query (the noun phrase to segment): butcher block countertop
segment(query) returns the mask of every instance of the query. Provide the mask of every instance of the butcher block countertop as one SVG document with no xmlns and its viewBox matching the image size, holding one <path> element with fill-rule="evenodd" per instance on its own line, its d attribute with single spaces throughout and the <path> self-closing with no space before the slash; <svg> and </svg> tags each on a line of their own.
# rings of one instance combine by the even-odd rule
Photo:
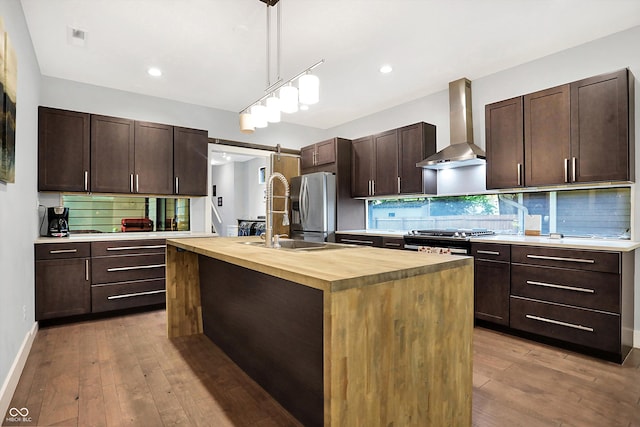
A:
<svg viewBox="0 0 640 427">
<path fill-rule="evenodd" d="M 214 258 L 256 271 L 325 291 L 332 292 L 354 288 L 431 273 L 472 264 L 472 257 L 428 254 L 409 251 L 394 251 L 368 247 L 347 245 L 337 245 L 345 248 L 301 251 L 269 248 L 242 243 L 247 242 L 260 242 L 259 237 L 244 237 L 168 239 L 166 243 L 191 252 Z"/>
</svg>

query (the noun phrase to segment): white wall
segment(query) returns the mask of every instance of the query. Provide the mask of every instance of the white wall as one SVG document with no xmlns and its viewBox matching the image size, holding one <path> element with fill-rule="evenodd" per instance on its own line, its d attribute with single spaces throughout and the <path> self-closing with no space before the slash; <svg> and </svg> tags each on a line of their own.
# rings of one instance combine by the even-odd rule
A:
<svg viewBox="0 0 640 427">
<path fill-rule="evenodd" d="M 23 343 L 27 342 L 34 325 L 34 252 L 33 243 L 38 231 L 37 210 L 37 110 L 40 80 L 40 72 L 25 21 L 20 2 L 16 0 L 2 0 L 0 4 L 0 15 L 3 19 L 5 28 L 16 51 L 18 61 L 16 129 L 16 176 L 14 184 L 0 183 L 0 417 L 4 415 L 16 384 L 10 382 L 10 373 L 16 371 L 19 376 L 21 367 L 18 359 Z M 18 362 L 18 366 L 14 366 L 14 362 Z"/>
<path fill-rule="evenodd" d="M 485 144 L 484 106 L 489 103 L 517 96 L 592 76 L 628 67 L 635 76 L 635 117 L 636 129 L 640 128 L 640 55 L 637 50 L 640 45 L 640 26 L 613 35 L 484 77 L 472 79 L 472 92 L 474 135 L 475 143 L 484 148 Z M 355 138 L 419 121 L 424 121 L 437 126 L 437 148 L 441 149 L 448 145 L 449 130 L 447 89 L 444 91 L 328 130 L 326 136 L 343 136 L 347 138 Z M 635 346 L 640 348 L 640 251 L 636 251 L 635 316 Z M 632 220 L 635 235 L 634 240 L 640 240 L 640 192 L 635 184 L 632 190 L 634 213 Z M 636 158 L 636 179 L 640 179 L 640 131 L 636 130 L 635 134 Z"/>
<path fill-rule="evenodd" d="M 235 180 L 235 163 L 228 163 L 223 165 L 215 166 L 211 167 L 211 186 L 216 185 L 216 196 L 212 198 L 216 208 L 222 219 L 222 224 L 219 224 L 214 218 L 213 220 L 219 235 L 227 236 L 227 226 L 232 225 L 237 225 L 236 201 Z M 218 206 L 217 203 L 218 197 L 222 197 L 223 206 Z"/>
<path fill-rule="evenodd" d="M 258 216 L 262 216 L 266 215 L 266 206 L 264 198 L 266 188 L 266 184 L 260 184 L 258 181 L 258 172 L 261 167 L 267 167 L 267 158 L 257 158 L 241 163 L 245 175 L 244 190 L 245 197 L 244 204 L 245 210 L 242 216 L 253 220 Z M 265 178 L 269 178 L 267 174 Z"/>
</svg>

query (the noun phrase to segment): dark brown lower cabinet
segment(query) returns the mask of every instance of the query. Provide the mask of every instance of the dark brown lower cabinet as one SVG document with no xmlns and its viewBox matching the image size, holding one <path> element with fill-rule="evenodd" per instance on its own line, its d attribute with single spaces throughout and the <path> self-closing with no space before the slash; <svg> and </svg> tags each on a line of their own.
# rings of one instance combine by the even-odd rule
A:
<svg viewBox="0 0 640 427">
<path fill-rule="evenodd" d="M 35 320 L 43 320 L 89 313 L 91 309 L 90 290 L 90 243 L 61 243 L 59 244 L 43 244 L 35 246 Z"/>
<path fill-rule="evenodd" d="M 501 325 L 508 326 L 509 322 L 510 265 L 510 246 L 501 244 L 473 244 L 472 245 L 472 256 L 474 256 L 474 318 Z"/>
</svg>

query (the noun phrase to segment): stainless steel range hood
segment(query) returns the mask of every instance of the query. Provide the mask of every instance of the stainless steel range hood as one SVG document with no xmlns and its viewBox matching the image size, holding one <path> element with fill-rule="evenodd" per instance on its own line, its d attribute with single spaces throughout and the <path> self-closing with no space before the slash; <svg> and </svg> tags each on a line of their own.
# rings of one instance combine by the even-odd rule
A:
<svg viewBox="0 0 640 427">
<path fill-rule="evenodd" d="M 485 152 L 473 142 L 472 104 L 471 99 L 471 81 L 463 78 L 449 83 L 450 134 L 450 145 L 444 149 L 416 164 L 417 167 L 433 169 L 440 169 L 485 164 Z"/>
</svg>

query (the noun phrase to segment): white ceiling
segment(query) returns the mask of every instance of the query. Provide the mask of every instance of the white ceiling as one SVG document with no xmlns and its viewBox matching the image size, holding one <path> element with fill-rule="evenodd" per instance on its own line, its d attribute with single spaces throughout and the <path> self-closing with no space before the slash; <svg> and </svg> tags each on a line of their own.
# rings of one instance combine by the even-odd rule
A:
<svg viewBox="0 0 640 427">
<path fill-rule="evenodd" d="M 306 111 L 284 116 L 283 121 L 325 129 L 446 89 L 448 82 L 465 76 L 473 80 L 516 65 L 614 33 L 640 24 L 640 0 L 280 0 L 282 19 L 281 76 L 288 79 L 320 59 L 327 61 L 315 70 L 321 81 L 321 101 Z M 258 0 L 21 0 L 41 70 L 44 75 L 237 112 L 262 96 L 267 85 L 266 56 L 266 5 Z M 80 47 L 67 43 L 68 26 L 87 31 L 87 46 Z M 151 78 L 146 71 L 151 65 L 163 69 L 162 78 Z M 395 70 L 384 76 L 377 69 L 387 62 Z"/>
</svg>

